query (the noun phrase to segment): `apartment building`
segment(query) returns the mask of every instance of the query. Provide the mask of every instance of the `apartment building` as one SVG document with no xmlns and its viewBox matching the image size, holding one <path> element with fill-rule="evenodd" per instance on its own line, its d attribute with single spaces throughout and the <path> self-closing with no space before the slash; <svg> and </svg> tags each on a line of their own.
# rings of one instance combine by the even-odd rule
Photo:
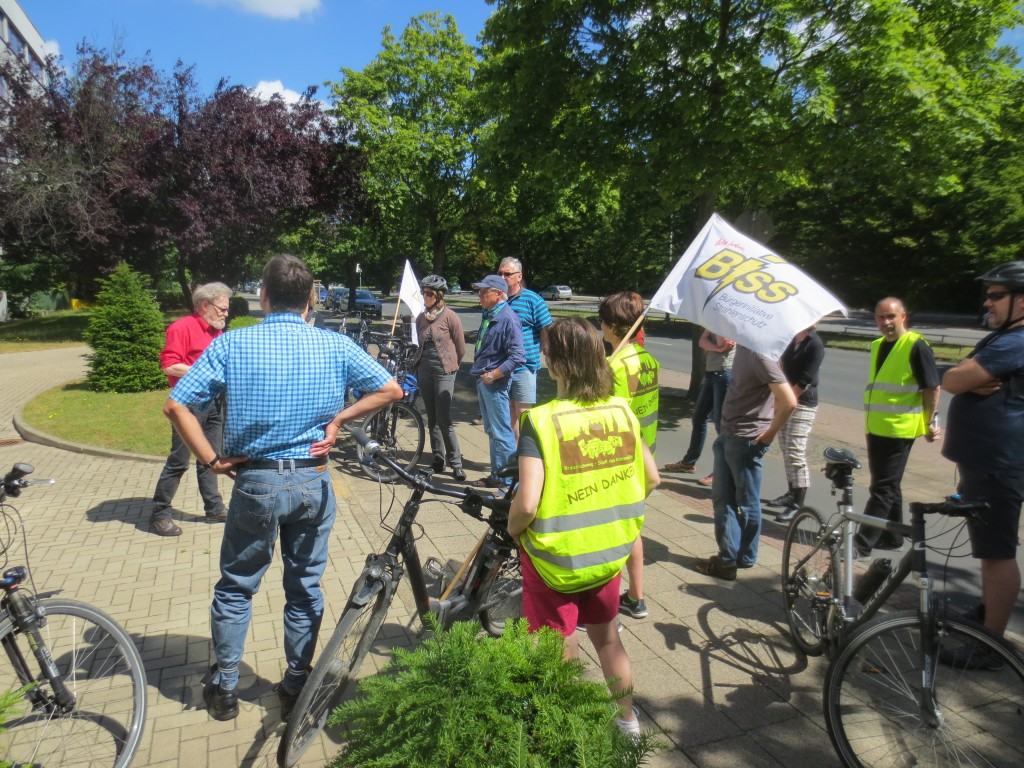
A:
<svg viewBox="0 0 1024 768">
<path fill-rule="evenodd" d="M 27 15 L 16 0 L 0 0 L 0 58 L 12 57 L 22 62 L 40 82 L 44 84 L 46 76 L 44 62 L 46 57 L 43 38 L 36 29 Z M 0 98 L 7 99 L 7 86 L 0 77 Z"/>
</svg>

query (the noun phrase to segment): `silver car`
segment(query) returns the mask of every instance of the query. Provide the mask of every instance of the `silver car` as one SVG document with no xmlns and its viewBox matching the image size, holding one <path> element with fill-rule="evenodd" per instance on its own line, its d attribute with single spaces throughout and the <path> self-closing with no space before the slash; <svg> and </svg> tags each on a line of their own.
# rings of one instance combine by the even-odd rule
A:
<svg viewBox="0 0 1024 768">
<path fill-rule="evenodd" d="M 572 299 L 573 295 L 571 288 L 566 285 L 549 285 L 538 293 L 542 298 L 556 301 L 562 299 L 568 300 Z"/>
</svg>

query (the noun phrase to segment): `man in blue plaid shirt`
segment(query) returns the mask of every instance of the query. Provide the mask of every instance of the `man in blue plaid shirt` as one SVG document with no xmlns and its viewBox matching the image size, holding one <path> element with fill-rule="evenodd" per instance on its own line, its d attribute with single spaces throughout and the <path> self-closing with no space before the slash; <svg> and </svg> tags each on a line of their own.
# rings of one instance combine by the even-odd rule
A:
<svg viewBox="0 0 1024 768">
<path fill-rule="evenodd" d="M 320 582 L 328 558 L 328 542 L 337 509 L 326 458 L 341 427 L 403 397 L 401 388 L 387 371 L 345 336 L 304 323 L 314 279 L 306 265 L 293 255 L 275 255 L 264 268 L 260 302 L 266 318 L 259 325 L 232 331 L 216 338 L 169 395 L 163 410 L 201 464 L 212 471 L 235 478 L 220 555 L 221 577 L 215 587 L 210 616 L 216 662 L 203 694 L 212 718 L 229 721 L 238 715 L 237 686 L 246 633 L 251 619 L 251 601 L 271 560 L 279 537 L 284 568 L 284 640 L 287 669 L 278 690 L 282 718 L 286 720 L 306 679 L 324 610 Z M 226 399 L 223 458 L 216 453 L 189 408 L 212 401 L 223 393 Z M 368 394 L 345 408 L 346 392 L 352 387 Z"/>
</svg>

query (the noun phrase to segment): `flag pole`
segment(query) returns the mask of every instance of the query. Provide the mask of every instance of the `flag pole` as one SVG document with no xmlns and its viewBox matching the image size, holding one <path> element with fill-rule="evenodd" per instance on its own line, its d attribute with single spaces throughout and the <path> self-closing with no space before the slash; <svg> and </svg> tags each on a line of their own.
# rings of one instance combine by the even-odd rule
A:
<svg viewBox="0 0 1024 768">
<path fill-rule="evenodd" d="M 390 333 L 393 337 L 395 331 L 402 301 L 399 295 L 397 303 L 395 313 L 392 324 Z"/>
</svg>

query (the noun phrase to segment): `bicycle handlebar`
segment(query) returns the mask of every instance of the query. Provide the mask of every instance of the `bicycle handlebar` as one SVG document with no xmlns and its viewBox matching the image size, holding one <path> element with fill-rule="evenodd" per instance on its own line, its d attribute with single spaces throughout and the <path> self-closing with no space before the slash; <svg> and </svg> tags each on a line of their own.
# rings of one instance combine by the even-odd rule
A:
<svg viewBox="0 0 1024 768">
<path fill-rule="evenodd" d="M 430 483 L 426 474 L 420 473 L 413 475 L 384 452 L 378 442 L 374 440 L 363 430 L 357 427 L 345 426 L 363 450 L 364 460 L 382 462 L 399 476 L 407 485 L 437 495 L 451 497 L 462 501 L 460 505 L 464 512 L 479 519 L 484 519 L 479 511 L 482 506 L 493 511 L 500 518 L 490 517 L 489 523 L 506 522 L 510 505 L 510 499 L 483 494 L 470 490 L 463 490 L 436 486 Z"/>
<path fill-rule="evenodd" d="M 976 517 L 975 513 L 989 509 L 989 504 L 984 501 L 965 501 L 956 496 L 952 496 L 941 502 L 912 502 L 909 506 L 911 513 L 930 514 L 941 514 L 954 517 Z"/>
<path fill-rule="evenodd" d="M 2 484 L 2 491 L 0 491 L 0 498 L 8 495 L 13 497 L 17 497 L 23 488 L 29 485 L 29 481 L 22 479 L 26 476 L 34 472 L 34 468 L 31 464 L 23 463 L 16 463 L 8 473 L 3 477 Z"/>
</svg>

